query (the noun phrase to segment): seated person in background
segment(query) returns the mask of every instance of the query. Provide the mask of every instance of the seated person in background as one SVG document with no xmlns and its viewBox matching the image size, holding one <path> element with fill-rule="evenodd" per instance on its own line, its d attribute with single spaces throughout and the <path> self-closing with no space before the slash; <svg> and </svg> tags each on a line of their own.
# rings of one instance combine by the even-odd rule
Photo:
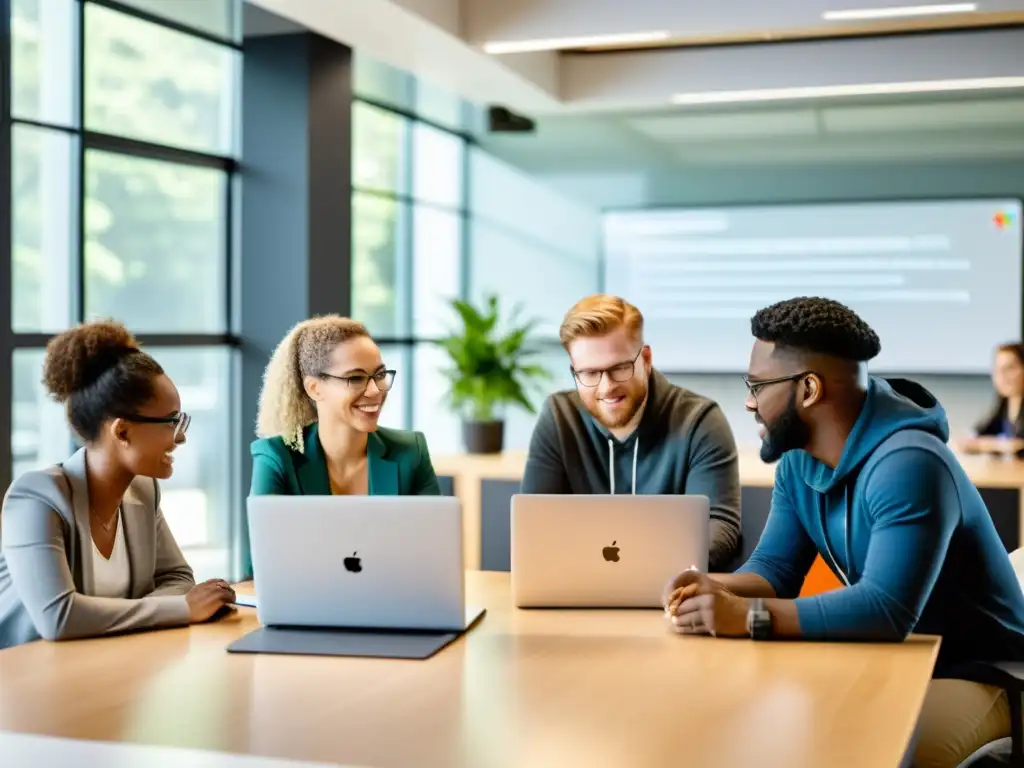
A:
<svg viewBox="0 0 1024 768">
<path fill-rule="evenodd" d="M 725 636 L 900 641 L 913 631 L 943 636 L 936 667 L 921 713 L 915 759 L 916 766 L 956 766 L 982 744 L 1010 733 L 1008 701 L 1001 690 L 956 678 L 958 665 L 974 661 L 1024 661 L 1024 595 L 981 497 L 946 444 L 948 426 L 942 406 L 924 388 L 908 380 L 868 378 L 865 364 L 881 351 L 877 335 L 856 314 L 833 300 L 800 297 L 760 310 L 751 320 L 755 341 L 749 365 L 747 408 L 762 426 L 761 456 L 767 463 L 781 459 L 775 477 L 771 511 L 763 534 L 749 561 L 734 574 L 683 573 L 666 587 L 666 608 L 677 631 Z M 803 579 L 819 553 L 846 587 L 812 597 L 797 598 Z"/>
<path fill-rule="evenodd" d="M 385 367 L 378 347 L 361 323 L 335 315 L 306 320 L 293 328 L 276 349 L 266 369 L 259 407 L 258 438 L 251 445 L 253 461 L 251 495 L 329 495 L 333 494 L 406 495 L 440 495 L 440 489 L 422 433 L 377 427 L 380 414 L 396 372 Z"/>
<path fill-rule="evenodd" d="M 643 339 L 643 316 L 637 308 L 618 297 L 601 294 L 584 298 L 568 311 L 560 328 L 560 339 L 570 358 L 576 389 L 551 395 L 543 407 L 532 435 L 521 490 L 527 494 L 559 493 L 586 494 L 702 494 L 710 498 L 710 562 L 713 568 L 726 568 L 737 552 L 740 532 L 740 489 L 735 439 L 722 411 L 714 401 L 674 385 L 652 367 L 652 352 Z"/>
<path fill-rule="evenodd" d="M 50 342 L 44 363 L 44 382 L 52 397 L 65 403 L 70 424 L 86 445 L 63 464 L 24 474 L 8 490 L 0 516 L 0 649 L 39 639 L 64 640 L 205 621 L 236 598 L 225 581 L 213 580 L 197 585 L 161 512 L 158 480 L 172 476 L 174 450 L 184 442 L 190 418 L 181 411 L 178 391 L 157 362 L 140 348 L 121 324 L 98 321 L 64 332 Z"/>
<path fill-rule="evenodd" d="M 1024 448 L 1024 410 L 1021 406 L 1024 401 L 1024 344 L 1015 343 L 1000 345 L 996 351 L 991 377 L 997 397 L 991 409 L 975 428 L 974 436 L 963 442 L 960 448 L 969 453 L 1019 454 Z"/>
</svg>

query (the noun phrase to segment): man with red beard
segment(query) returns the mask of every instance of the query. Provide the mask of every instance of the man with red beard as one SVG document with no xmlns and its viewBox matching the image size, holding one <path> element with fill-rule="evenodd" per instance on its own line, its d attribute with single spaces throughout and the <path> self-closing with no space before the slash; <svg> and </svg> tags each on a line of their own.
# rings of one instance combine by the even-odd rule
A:
<svg viewBox="0 0 1024 768">
<path fill-rule="evenodd" d="M 652 351 L 643 341 L 643 316 L 637 308 L 619 297 L 600 294 L 581 299 L 566 315 L 560 329 L 560 340 L 568 353 L 577 388 L 549 396 L 534 428 L 522 485 L 522 493 L 609 494 L 686 494 L 707 496 L 710 501 L 710 569 L 727 567 L 738 551 L 740 528 L 740 488 L 735 440 L 721 408 L 711 400 L 675 385 L 652 367 Z"/>
</svg>

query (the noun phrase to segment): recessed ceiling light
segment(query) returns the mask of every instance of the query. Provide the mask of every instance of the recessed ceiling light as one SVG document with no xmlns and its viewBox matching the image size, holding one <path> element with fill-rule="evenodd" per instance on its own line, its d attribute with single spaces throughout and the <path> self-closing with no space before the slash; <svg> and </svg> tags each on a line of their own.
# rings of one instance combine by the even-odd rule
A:
<svg viewBox="0 0 1024 768">
<path fill-rule="evenodd" d="M 938 4 L 907 6 L 828 11 L 823 14 L 824 20 L 835 21 L 885 19 L 966 13 L 978 11 L 978 3 L 951 3 L 949 4 Z"/>
<path fill-rule="evenodd" d="M 928 81 L 796 87 L 784 88 L 684 93 L 675 94 L 671 100 L 674 104 L 690 105 L 789 100 L 854 96 L 996 89 L 1011 88 L 1024 88 L 1024 77 L 994 77 L 969 79 Z"/>
<path fill-rule="evenodd" d="M 659 42 L 669 39 L 670 33 L 666 31 L 650 31 L 644 32 L 573 37 L 511 41 L 486 42 L 482 47 L 486 53 L 499 55 L 506 54 L 603 46 L 626 45 Z"/>
</svg>

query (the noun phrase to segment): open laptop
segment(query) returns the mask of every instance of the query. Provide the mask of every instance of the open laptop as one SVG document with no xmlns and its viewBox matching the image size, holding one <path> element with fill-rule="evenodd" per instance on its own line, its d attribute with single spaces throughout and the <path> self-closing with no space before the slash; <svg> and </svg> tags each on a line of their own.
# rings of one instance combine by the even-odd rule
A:
<svg viewBox="0 0 1024 768">
<path fill-rule="evenodd" d="M 513 599 L 517 607 L 581 607 L 624 608 L 661 607 L 663 589 L 672 577 L 690 567 L 707 570 L 709 541 L 709 499 L 704 496 L 656 495 L 578 495 L 516 494 L 511 501 L 511 579 Z"/>
<path fill-rule="evenodd" d="M 461 505 L 457 498 L 436 496 L 256 496 L 248 498 L 248 514 L 258 617 L 263 626 L 272 627 L 403 630 L 464 631 L 483 613 L 480 609 L 466 609 Z"/>
</svg>

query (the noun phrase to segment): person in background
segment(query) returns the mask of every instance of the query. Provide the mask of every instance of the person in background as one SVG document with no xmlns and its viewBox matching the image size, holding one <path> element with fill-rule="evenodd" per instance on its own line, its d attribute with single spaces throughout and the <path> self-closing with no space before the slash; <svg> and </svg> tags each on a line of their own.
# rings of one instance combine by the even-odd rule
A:
<svg viewBox="0 0 1024 768">
<path fill-rule="evenodd" d="M 259 405 L 257 439 L 251 445 L 253 465 L 250 495 L 440 495 L 440 490 L 423 433 L 378 427 L 380 414 L 397 373 L 385 366 L 378 347 L 362 324 L 335 314 L 307 320 L 296 325 L 277 347 L 267 367 Z"/>
<path fill-rule="evenodd" d="M 181 411 L 178 391 L 158 363 L 141 349 L 122 324 L 97 321 L 66 331 L 50 341 L 44 363 L 44 382 L 51 396 L 65 404 L 70 424 L 86 445 L 62 464 L 24 474 L 8 489 L 0 515 L 0 649 L 39 639 L 65 640 L 206 621 L 235 600 L 233 589 L 221 579 L 197 584 L 161 512 L 159 480 L 172 476 L 174 452 L 184 443 L 190 418 Z"/>
<path fill-rule="evenodd" d="M 683 573 L 666 587 L 665 605 L 672 624 L 680 633 L 819 640 L 902 641 L 912 632 L 942 636 L 935 670 L 920 714 L 914 766 L 955 767 L 982 745 L 1010 734 L 1009 704 L 1002 690 L 959 678 L 966 663 L 993 661 L 1024 661 L 1024 595 L 983 500 L 946 443 L 949 428 L 942 406 L 922 386 L 908 380 L 867 377 L 866 364 L 880 352 L 879 338 L 863 320 L 845 306 L 823 298 L 797 298 L 762 309 L 751 320 L 755 340 L 749 366 L 747 408 L 761 426 L 761 457 L 767 462 L 780 461 L 775 477 L 770 514 L 762 537 L 747 563 L 734 574 Z M 845 587 L 820 595 L 798 598 L 802 582 L 819 553 Z"/>
<path fill-rule="evenodd" d="M 704 494 L 710 499 L 710 567 L 726 568 L 737 553 L 740 533 L 740 489 L 735 439 L 722 411 L 714 401 L 675 385 L 653 368 L 652 351 L 644 342 L 642 313 L 620 297 L 600 294 L 582 299 L 567 312 L 560 329 L 560 339 L 569 356 L 576 389 L 550 395 L 543 407 L 532 436 L 520 492 L 525 494 Z"/>
<path fill-rule="evenodd" d="M 996 351 L 991 376 L 996 395 L 995 402 L 987 414 L 975 427 L 974 435 L 961 443 L 961 449 L 968 453 L 988 453 L 1019 456 L 1024 449 L 1024 372 L 1024 344 L 1012 343 L 999 346 Z"/>
</svg>

